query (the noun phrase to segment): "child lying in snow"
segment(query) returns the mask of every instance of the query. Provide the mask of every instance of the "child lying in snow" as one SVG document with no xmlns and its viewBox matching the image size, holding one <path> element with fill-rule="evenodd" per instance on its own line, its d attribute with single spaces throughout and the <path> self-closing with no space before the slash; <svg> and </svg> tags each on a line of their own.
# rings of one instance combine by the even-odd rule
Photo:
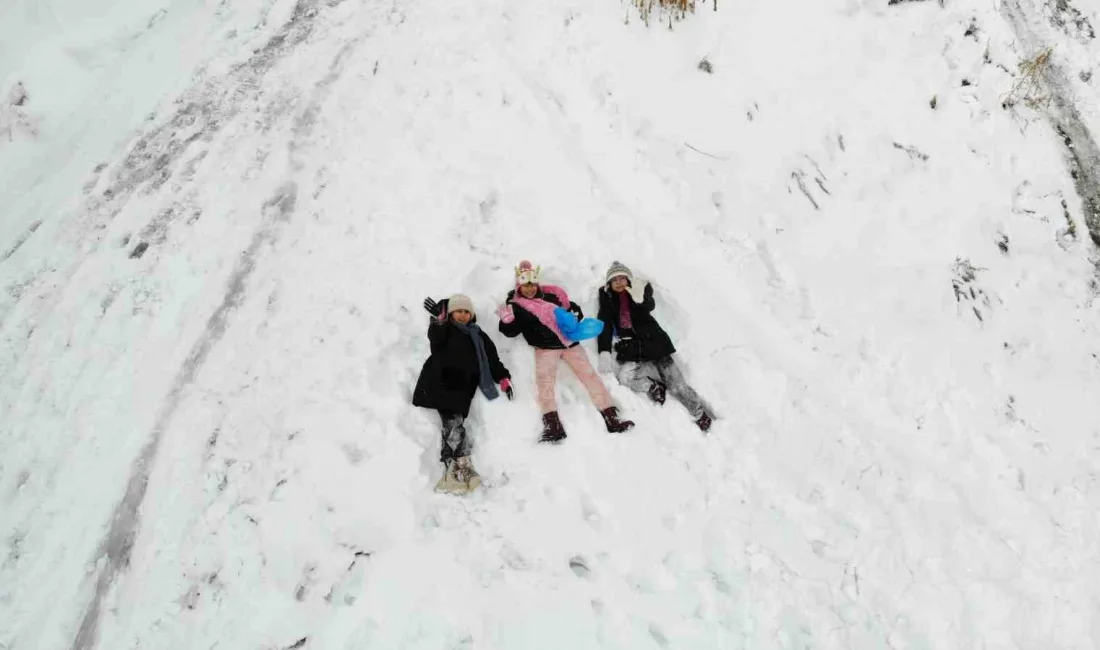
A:
<svg viewBox="0 0 1100 650">
<path fill-rule="evenodd" d="M 672 358 L 675 349 L 669 337 L 652 315 L 655 304 L 653 286 L 647 282 L 634 283 L 630 269 L 617 261 L 612 263 L 606 274 L 604 286 L 600 288 L 598 317 L 605 325 L 597 340 L 600 372 L 615 373 L 611 352 L 613 338 L 618 340 L 614 345 L 618 362 L 617 375 L 620 383 L 639 393 L 646 393 L 655 403 L 664 404 L 668 392 L 686 407 L 700 429 L 705 432 L 712 424 L 713 412 L 687 382 Z"/>
<path fill-rule="evenodd" d="M 514 396 L 509 372 L 501 362 L 493 343 L 477 324 L 472 301 L 465 295 L 457 294 L 439 302 L 427 297 L 423 306 L 432 316 L 428 329 L 431 353 L 421 371 L 413 396 L 414 406 L 436 409 L 440 414 L 442 425 L 441 460 L 444 464 L 444 474 L 435 488 L 440 491 L 460 493 L 475 489 L 482 481 L 470 462 L 471 447 L 464 424 L 474 395 L 479 387 L 489 401 L 500 395 L 493 383 L 498 383 L 510 401 Z"/>
<path fill-rule="evenodd" d="M 551 285 L 539 285 L 540 267 L 535 267 L 524 259 L 515 270 L 515 288 L 508 293 L 505 304 L 496 311 L 500 318 L 499 331 L 510 338 L 523 334 L 527 343 L 535 349 L 537 400 L 543 415 L 543 429 L 540 442 L 558 442 L 567 437 L 557 411 L 556 398 L 556 378 L 559 362 L 564 361 L 584 385 L 603 418 L 608 432 L 623 432 L 633 427 L 634 423 L 628 420 L 620 420 L 617 408 L 613 406 L 608 391 L 594 370 L 583 348 L 563 334 L 555 316 L 555 309 L 560 307 L 571 311 L 579 321 L 583 316 L 579 306 L 570 301 L 564 289 Z"/>
</svg>

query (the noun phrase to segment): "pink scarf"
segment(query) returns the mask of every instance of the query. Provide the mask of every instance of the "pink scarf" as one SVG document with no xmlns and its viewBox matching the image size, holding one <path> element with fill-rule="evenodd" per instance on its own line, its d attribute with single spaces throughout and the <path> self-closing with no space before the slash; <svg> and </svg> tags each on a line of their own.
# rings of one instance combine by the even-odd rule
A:
<svg viewBox="0 0 1100 650">
<path fill-rule="evenodd" d="M 523 297 L 517 289 L 512 302 L 534 315 L 547 327 L 556 334 L 563 345 L 568 346 L 573 342 L 559 330 L 554 312 L 559 306 L 548 301 L 537 298 L 528 299 Z M 561 307 L 568 308 L 570 301 L 564 289 L 551 285 L 541 285 L 542 292 L 555 295 L 562 303 Z"/>
<path fill-rule="evenodd" d="M 627 291 L 618 292 L 619 300 L 619 328 L 626 329 L 632 330 L 631 299 Z"/>
</svg>

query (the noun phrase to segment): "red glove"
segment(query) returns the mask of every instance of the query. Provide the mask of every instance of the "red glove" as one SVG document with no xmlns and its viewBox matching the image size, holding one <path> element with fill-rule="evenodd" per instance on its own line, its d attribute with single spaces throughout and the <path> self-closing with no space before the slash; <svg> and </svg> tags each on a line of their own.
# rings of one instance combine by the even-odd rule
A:
<svg viewBox="0 0 1100 650">
<path fill-rule="evenodd" d="M 514 399 L 514 393 L 511 382 L 509 378 L 505 378 L 500 381 L 500 387 L 502 391 L 506 394 L 510 402 Z"/>
</svg>

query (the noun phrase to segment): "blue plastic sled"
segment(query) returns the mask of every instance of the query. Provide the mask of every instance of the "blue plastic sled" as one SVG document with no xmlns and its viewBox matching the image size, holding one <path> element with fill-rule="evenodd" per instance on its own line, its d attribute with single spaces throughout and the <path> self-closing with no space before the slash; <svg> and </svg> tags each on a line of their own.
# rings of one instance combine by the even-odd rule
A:
<svg viewBox="0 0 1100 650">
<path fill-rule="evenodd" d="M 575 315 L 563 308 L 558 307 L 554 311 L 557 324 L 562 333 L 572 341 L 580 341 L 597 337 L 602 332 L 604 324 L 600 319 L 586 318 L 578 321 Z"/>
</svg>

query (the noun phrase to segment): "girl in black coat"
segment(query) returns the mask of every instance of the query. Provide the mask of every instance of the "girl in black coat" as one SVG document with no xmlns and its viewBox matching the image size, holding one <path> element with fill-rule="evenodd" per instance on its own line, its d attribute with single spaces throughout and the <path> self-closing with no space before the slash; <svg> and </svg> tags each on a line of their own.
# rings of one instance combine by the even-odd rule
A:
<svg viewBox="0 0 1100 650">
<path fill-rule="evenodd" d="M 617 261 L 607 270 L 605 286 L 599 290 L 599 319 L 604 322 L 604 328 L 597 340 L 600 372 L 616 372 L 620 383 L 637 392 L 646 393 L 655 403 L 664 404 L 668 392 L 686 407 L 701 430 L 706 431 L 710 428 L 714 416 L 707 404 L 687 382 L 672 357 L 676 350 L 670 339 L 652 315 L 655 305 L 653 286 L 647 282 L 634 284 L 631 270 Z M 613 339 L 617 339 L 614 345 L 618 367 L 614 367 L 611 353 Z"/>
<path fill-rule="evenodd" d="M 510 401 L 514 396 L 509 373 L 500 360 L 493 342 L 477 325 L 472 302 L 466 295 L 458 294 L 438 303 L 430 298 L 425 299 L 424 307 L 433 316 L 428 327 L 431 354 L 424 364 L 413 393 L 413 405 L 435 409 L 440 413 L 442 425 L 441 461 L 445 464 L 444 475 L 435 488 L 440 491 L 465 492 L 476 488 L 481 480 L 470 461 L 471 448 L 464 423 L 468 416 L 472 400 L 479 386 L 489 401 L 498 397 L 497 383 Z"/>
</svg>

